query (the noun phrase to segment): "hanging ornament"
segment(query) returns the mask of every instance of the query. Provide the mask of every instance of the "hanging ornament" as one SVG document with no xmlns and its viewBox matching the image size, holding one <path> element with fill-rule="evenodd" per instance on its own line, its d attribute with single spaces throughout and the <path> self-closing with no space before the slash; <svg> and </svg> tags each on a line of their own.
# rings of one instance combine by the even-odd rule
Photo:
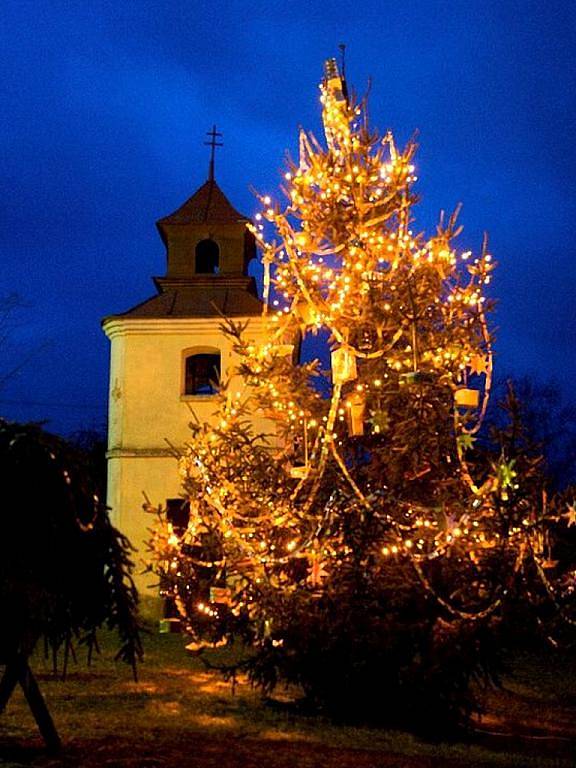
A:
<svg viewBox="0 0 576 768">
<path fill-rule="evenodd" d="M 296 479 L 302 480 L 307 478 L 310 472 L 310 466 L 306 464 L 302 464 L 300 465 L 294 465 L 289 468 L 289 474 L 291 478 Z"/>
<path fill-rule="evenodd" d="M 359 392 L 355 392 L 346 400 L 346 414 L 347 418 L 348 432 L 351 437 L 360 436 L 364 435 L 364 419 L 366 404 L 365 395 Z"/>
<path fill-rule="evenodd" d="M 467 408 L 478 408 L 480 393 L 477 389 L 462 387 L 456 390 L 454 396 L 456 406 Z"/>
<path fill-rule="evenodd" d="M 328 574 L 324 566 L 325 565 L 320 553 L 314 551 L 309 555 L 310 563 L 308 570 L 307 583 L 314 587 L 321 587 Z"/>
<path fill-rule="evenodd" d="M 380 434 L 388 430 L 390 423 L 389 412 L 382 410 L 374 410 L 370 412 L 370 417 L 368 421 L 372 426 L 372 432 L 375 434 Z"/>
<path fill-rule="evenodd" d="M 347 347 L 339 347 L 331 352 L 332 380 L 334 384 L 343 384 L 349 381 L 357 379 L 357 369 L 356 358 L 353 352 Z"/>
<path fill-rule="evenodd" d="M 476 441 L 476 437 L 468 432 L 463 432 L 457 436 L 456 440 L 458 449 L 460 453 L 462 453 L 473 448 L 474 444 Z"/>
<path fill-rule="evenodd" d="M 565 519 L 567 527 L 572 527 L 570 526 L 576 525 L 576 504 L 572 504 L 567 506 L 567 512 L 560 516 Z"/>
<path fill-rule="evenodd" d="M 487 373 L 488 362 L 486 358 L 481 355 L 474 355 L 470 360 L 469 367 L 472 373 L 479 374 L 483 374 Z"/>
<path fill-rule="evenodd" d="M 516 459 L 512 458 L 508 462 L 503 456 L 496 466 L 496 474 L 497 484 L 500 490 L 500 497 L 503 501 L 507 501 L 509 497 L 508 489 L 517 490 L 519 486 L 516 479 L 518 474 L 515 468 Z"/>
<path fill-rule="evenodd" d="M 377 344 L 378 339 L 376 330 L 371 325 L 364 324 L 353 330 L 351 337 L 350 344 L 361 352 L 365 352 L 365 353 L 373 351 Z"/>
</svg>

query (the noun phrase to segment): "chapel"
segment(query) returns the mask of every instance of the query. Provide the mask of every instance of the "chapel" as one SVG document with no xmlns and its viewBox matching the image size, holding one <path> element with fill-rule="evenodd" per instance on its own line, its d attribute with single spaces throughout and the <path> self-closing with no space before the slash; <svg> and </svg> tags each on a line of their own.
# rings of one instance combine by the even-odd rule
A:
<svg viewBox="0 0 576 768">
<path fill-rule="evenodd" d="M 247 228 L 248 219 L 234 208 L 215 180 L 213 145 L 208 178 L 179 208 L 156 223 L 166 251 L 166 270 L 163 276 L 153 277 L 156 294 L 122 313 L 105 317 L 102 328 L 111 342 L 108 451 L 108 504 L 114 524 L 128 537 L 136 549 L 137 566 L 143 566 L 151 518 L 142 508 L 146 497 L 152 505 L 163 505 L 177 522 L 184 508 L 175 449 L 180 450 L 186 445 L 191 420 L 209 421 L 215 409 L 216 387 L 221 379 L 234 384 L 233 374 L 236 358 L 231 341 L 222 330 L 223 317 L 247 323 L 250 335 L 257 339 L 262 331 L 262 308 L 254 278 L 248 274 L 248 266 L 256 254 L 255 238 Z M 143 597 L 152 596 L 151 587 L 158 579 L 136 567 L 136 583 Z"/>
</svg>

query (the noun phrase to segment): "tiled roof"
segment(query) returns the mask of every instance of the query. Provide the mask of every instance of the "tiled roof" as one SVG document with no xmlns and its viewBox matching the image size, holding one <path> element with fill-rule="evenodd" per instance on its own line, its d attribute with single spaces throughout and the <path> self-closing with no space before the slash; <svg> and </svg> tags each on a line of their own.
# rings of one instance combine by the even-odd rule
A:
<svg viewBox="0 0 576 768">
<path fill-rule="evenodd" d="M 167 289 L 158 295 L 139 304 L 116 317 L 152 318 L 193 318 L 226 316 L 232 317 L 261 315 L 262 305 L 255 292 L 229 285 L 193 285 L 189 284 Z"/>
<path fill-rule="evenodd" d="M 159 220 L 157 225 L 170 224 L 201 224 L 205 223 L 222 224 L 229 224 L 249 221 L 249 220 L 235 209 L 214 180 L 208 180 L 181 206 L 173 213 Z"/>
</svg>

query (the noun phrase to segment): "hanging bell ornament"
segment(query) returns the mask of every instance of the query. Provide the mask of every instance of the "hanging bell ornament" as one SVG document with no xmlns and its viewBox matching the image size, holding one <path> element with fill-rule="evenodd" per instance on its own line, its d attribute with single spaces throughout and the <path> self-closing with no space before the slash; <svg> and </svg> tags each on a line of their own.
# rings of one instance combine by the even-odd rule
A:
<svg viewBox="0 0 576 768">
<path fill-rule="evenodd" d="M 467 408 L 477 408 L 479 405 L 480 392 L 476 389 L 461 387 L 456 390 L 454 396 L 456 406 Z"/>
<path fill-rule="evenodd" d="M 334 384 L 342 384 L 357 379 L 357 371 L 356 358 L 353 352 L 348 347 L 339 347 L 331 352 L 331 357 L 332 379 Z"/>
<path fill-rule="evenodd" d="M 366 400 L 364 395 L 360 392 L 356 392 L 349 397 L 346 402 L 346 414 L 347 418 L 348 432 L 351 437 L 362 436 L 364 433 L 364 420 L 366 405 Z"/>
</svg>

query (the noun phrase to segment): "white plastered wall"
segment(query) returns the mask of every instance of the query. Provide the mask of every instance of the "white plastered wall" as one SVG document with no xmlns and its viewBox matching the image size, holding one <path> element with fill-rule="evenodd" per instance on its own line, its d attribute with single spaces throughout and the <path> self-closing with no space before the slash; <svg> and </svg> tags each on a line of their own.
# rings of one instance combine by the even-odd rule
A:
<svg viewBox="0 0 576 768">
<path fill-rule="evenodd" d="M 210 420 L 215 408 L 214 396 L 183 396 L 183 352 L 196 348 L 213 348 L 221 350 L 221 375 L 226 379 L 238 361 L 230 340 L 220 331 L 218 318 L 181 319 L 143 319 L 115 317 L 104 322 L 104 330 L 111 341 L 111 360 L 109 406 L 108 475 L 108 502 L 114 524 L 127 536 L 136 550 L 136 584 L 143 597 L 156 594 L 151 588 L 157 581 L 156 577 L 142 573 L 152 517 L 143 511 L 144 492 L 153 505 L 164 504 L 167 498 L 176 498 L 181 494 L 177 463 L 166 441 L 179 449 L 184 446 L 190 434 L 188 425 L 193 418 L 191 408 L 201 422 Z M 263 321 L 258 317 L 248 319 L 246 338 L 261 339 Z M 234 376 L 230 383 L 230 392 L 241 391 L 242 381 Z M 255 423 L 254 428 L 268 430 L 263 419 L 261 424 Z"/>
</svg>

